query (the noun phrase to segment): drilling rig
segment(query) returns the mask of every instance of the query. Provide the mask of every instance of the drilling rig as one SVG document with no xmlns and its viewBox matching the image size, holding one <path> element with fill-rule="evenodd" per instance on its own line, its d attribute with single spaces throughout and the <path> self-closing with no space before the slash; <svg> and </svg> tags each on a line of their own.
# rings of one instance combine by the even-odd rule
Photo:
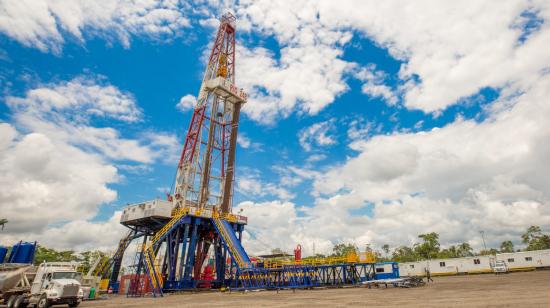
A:
<svg viewBox="0 0 550 308">
<path fill-rule="evenodd" d="M 228 287 L 239 290 L 298 288 L 309 288 L 322 285 L 333 286 L 360 284 L 375 277 L 374 261 L 370 259 L 360 260 L 356 257 L 301 260 L 301 255 L 292 262 L 283 264 L 264 262 L 255 266 L 241 244 L 243 231 L 248 217 L 232 214 L 233 187 L 235 175 L 235 160 L 240 110 L 247 100 L 247 94 L 235 85 L 235 47 L 236 21 L 234 15 L 226 14 L 220 18 L 220 23 L 205 71 L 177 167 L 175 182 L 165 201 L 158 199 L 130 205 L 123 209 L 120 223 L 130 229 L 111 259 L 99 268 L 102 277 L 109 277 L 108 286 L 116 294 L 119 287 L 118 277 L 124 252 L 132 241 L 142 241 L 135 254 L 133 275 L 121 281 L 130 280 L 126 290 L 127 296 L 141 296 L 146 293 L 151 293 L 155 296 L 168 292 L 205 287 L 210 288 Z"/>
<path fill-rule="evenodd" d="M 140 295 L 145 284 L 144 279 L 148 280 L 153 294 L 196 287 L 201 283 L 200 278 L 208 255 L 214 255 L 215 280 L 207 282 L 215 287 L 223 286 L 235 268 L 252 267 L 250 260 L 240 242 L 247 217 L 231 214 L 235 168 L 235 159 L 240 111 L 247 98 L 247 94 L 235 85 L 235 55 L 236 18 L 231 14 L 225 14 L 220 18 L 220 23 L 201 84 L 177 168 L 175 184 L 165 200 L 153 200 L 127 206 L 123 211 L 121 223 L 133 231 L 132 239 L 143 237 L 143 243 L 136 255 L 136 271 L 128 290 L 128 295 Z M 111 284 L 115 285 L 118 273 L 111 273 Z M 227 264 L 228 256 L 232 261 Z"/>
</svg>

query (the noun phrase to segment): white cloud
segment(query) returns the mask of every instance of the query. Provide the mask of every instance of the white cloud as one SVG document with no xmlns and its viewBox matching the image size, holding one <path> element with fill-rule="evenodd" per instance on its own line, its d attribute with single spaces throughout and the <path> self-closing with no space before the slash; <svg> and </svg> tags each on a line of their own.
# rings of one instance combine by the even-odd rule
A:
<svg viewBox="0 0 550 308">
<path fill-rule="evenodd" d="M 376 70 L 376 66 L 372 64 L 358 70 L 358 71 L 353 74 L 356 78 L 364 82 L 362 88 L 362 92 L 372 97 L 379 97 L 384 99 L 389 105 L 393 105 L 397 103 L 398 99 L 396 95 L 391 88 L 385 85 L 387 76 L 384 72 Z"/>
<path fill-rule="evenodd" d="M 137 106 L 134 99 L 131 94 L 123 92 L 109 84 L 101 84 L 101 80 L 81 77 L 69 81 L 29 90 L 24 98 L 12 97 L 8 97 L 7 102 L 10 108 L 14 109 L 19 112 L 31 113 L 35 115 L 39 114 L 43 114 L 51 116 L 56 112 L 72 112 L 73 119 L 80 123 L 87 122 L 90 116 L 110 118 L 127 122 L 135 122 L 140 120 L 141 116 L 141 112 Z"/>
<path fill-rule="evenodd" d="M 0 123 L 0 203 L 2 207 L 2 217 L 9 219 L 9 224 L 0 236 L 2 242 L 12 242 L 19 239 L 37 240 L 50 247 L 84 249 L 95 247 L 101 248 L 116 244 L 121 233 L 116 215 L 108 221 L 91 221 L 97 214 L 100 206 L 117 200 L 117 192 L 109 185 L 119 182 L 123 176 L 118 173 L 119 169 L 132 173 L 150 172 L 149 164 L 161 159 L 173 157 L 178 143 L 175 136 L 160 132 L 137 133 L 140 139 L 123 138 L 118 130 L 110 127 L 94 127 L 94 120 L 101 118 L 132 124 L 141 120 L 141 112 L 132 96 L 100 80 L 79 77 L 70 81 L 44 85 L 28 91 L 23 97 L 8 96 L 5 100 L 11 112 L 12 124 Z M 114 162 L 121 162 L 119 167 Z"/>
<path fill-rule="evenodd" d="M 245 169 L 245 172 L 240 173 L 237 179 L 237 183 L 236 190 L 242 194 L 249 197 L 258 197 L 273 196 L 283 200 L 288 200 L 294 198 L 295 195 L 283 187 L 279 185 L 262 181 L 260 177 L 258 172 L 250 169 Z"/>
<path fill-rule="evenodd" d="M 488 1 L 455 2 L 421 1 L 405 4 L 399 1 L 389 1 L 382 4 L 375 1 L 340 2 L 322 1 L 318 6 L 321 22 L 330 27 L 351 27 L 364 33 L 381 45 L 387 48 L 393 56 L 406 62 L 402 66 L 399 74 L 401 79 L 406 82 L 403 87 L 405 103 L 408 108 L 416 108 L 429 112 L 441 110 L 465 97 L 471 96 L 484 87 L 497 87 L 512 86 L 522 88 L 528 87 L 530 83 L 550 61 L 550 54 L 542 52 L 550 41 L 550 29 L 546 22 L 524 42 L 520 44 L 519 39 L 522 35 L 522 27 L 517 27 L 518 19 L 523 20 L 520 13 L 530 10 L 538 13 L 539 18 L 550 18 L 550 6 L 545 1 L 511 1 L 503 5 Z M 414 76 L 418 77 L 419 83 L 414 81 Z"/>
<path fill-rule="evenodd" d="M 334 120 L 327 120 L 327 121 L 316 123 L 312 125 L 301 130 L 298 134 L 300 144 L 304 150 L 309 152 L 315 147 L 323 147 L 333 145 L 337 143 L 335 134 L 336 128 L 334 124 Z"/>
<path fill-rule="evenodd" d="M 196 104 L 196 98 L 195 96 L 191 94 L 186 94 L 188 95 L 183 96 L 180 100 L 176 106 L 177 109 L 181 111 L 193 110 Z"/>
<path fill-rule="evenodd" d="M 2 215 L 10 220 L 10 227 L 2 233 L 24 233 L 31 232 L 38 233 L 46 228 L 49 224 L 67 221 L 92 218 L 96 213 L 98 205 L 116 200 L 117 193 L 108 187 L 108 183 L 115 183 L 118 179 L 117 169 L 113 166 L 104 162 L 100 156 L 91 153 L 87 153 L 71 145 L 53 139 L 42 133 L 19 134 L 12 125 L 4 123 L 0 125 L 3 143 L 0 152 L 0 180 L 2 189 L 0 189 L 0 202 L 2 206 Z"/>
<path fill-rule="evenodd" d="M 110 84 L 103 84 L 97 80 L 82 77 L 78 77 L 70 81 L 46 85 L 28 91 L 24 97 L 16 97 L 10 96 L 6 98 L 6 103 L 13 113 L 13 117 L 17 125 L 26 131 L 39 132 L 58 140 L 82 147 L 88 150 L 100 152 L 107 158 L 117 160 L 131 160 L 146 163 L 152 163 L 157 154 L 137 140 L 122 138 L 117 130 L 109 127 L 96 127 L 88 125 L 91 120 L 97 118 L 109 118 L 129 122 L 138 122 L 141 118 L 141 112 L 130 94 L 122 92 Z"/>
<path fill-rule="evenodd" d="M 339 59 L 342 52 L 329 46 L 288 46 L 281 49 L 281 59 L 275 60 L 272 52 L 260 47 L 250 50 L 242 48 L 238 49 L 239 66 L 237 68 L 237 85 L 249 91 L 249 99 L 243 110 L 250 118 L 263 123 L 271 123 L 281 116 L 285 117 L 295 111 L 312 115 L 316 114 L 326 106 L 334 101 L 337 96 L 348 89 L 342 77 L 344 72 L 351 69 L 351 65 Z"/>
<path fill-rule="evenodd" d="M 312 163 L 321 161 L 326 159 L 327 156 L 323 154 L 312 154 L 314 155 L 310 155 L 306 160 L 308 162 Z"/>
<path fill-rule="evenodd" d="M 412 133 L 397 133 L 354 142 L 352 146 L 361 153 L 315 179 L 314 190 L 325 197 L 317 199 L 317 207 L 330 208 L 329 204 L 339 198 L 340 211 L 349 208 L 362 209 L 368 201 L 375 205 L 372 219 L 365 217 L 361 218 L 369 225 L 367 231 L 383 237 L 370 239 L 380 244 L 384 240 L 401 243 L 416 234 L 433 230 L 442 233 L 443 241 L 477 240 L 476 233 L 480 230 L 485 230 L 493 246 L 506 235 L 512 235 L 516 238 L 530 225 L 540 225 L 544 228 L 550 228 L 550 186 L 543 175 L 549 173 L 550 149 L 544 141 L 550 137 L 548 93 L 550 86 L 550 75 L 535 82 L 529 91 L 521 95 L 508 97 L 495 102 L 495 106 L 504 105 L 509 108 L 498 108 L 488 119 L 481 123 L 459 119 L 445 127 L 426 132 Z M 392 228 L 399 231 L 394 236 L 382 235 L 384 231 Z"/>
<path fill-rule="evenodd" d="M 163 132 L 154 131 L 150 131 L 142 134 L 142 141 L 153 153 L 153 159 L 161 160 L 163 162 L 168 165 L 172 165 L 180 160 L 181 151 L 183 147 L 182 141 L 178 140 L 177 136 L 175 134 Z"/>
<path fill-rule="evenodd" d="M 42 245 L 51 248 L 80 251 L 93 250 L 99 250 L 107 252 L 113 252 L 120 239 L 128 232 L 128 229 L 120 224 L 121 211 L 116 211 L 108 220 L 95 222 L 80 219 L 71 221 L 60 226 L 50 226 L 43 232 L 39 234 L 26 235 L 31 239 L 36 240 Z M 132 254 L 135 250 L 128 249 L 125 256 L 135 257 Z M 12 236 L 15 241 L 17 237 Z"/>
<path fill-rule="evenodd" d="M 366 139 L 371 131 L 371 123 L 360 119 L 353 119 L 348 125 L 347 135 L 350 140 L 365 139 Z"/>
<path fill-rule="evenodd" d="M 237 140 L 238 145 L 244 149 L 246 149 L 249 151 L 257 152 L 261 152 L 263 151 L 262 147 L 263 147 L 262 143 L 257 142 L 253 142 L 247 135 L 247 134 L 243 132 L 239 132 Z"/>
<path fill-rule="evenodd" d="M 238 145 L 245 149 L 248 149 L 251 145 L 252 143 L 250 139 L 244 133 L 240 132 L 237 139 Z"/>
<path fill-rule="evenodd" d="M 393 57 L 403 61 L 398 76 L 398 90 L 392 90 L 377 71 L 372 71 L 364 76 L 363 92 L 374 97 L 382 97 L 392 105 L 401 100 L 409 108 L 436 113 L 477 93 L 485 87 L 501 88 L 506 87 L 521 91 L 529 87 L 530 83 L 546 70 L 550 61 L 550 53 L 543 52 L 550 43 L 550 25 L 541 21 L 528 36 L 523 29 L 528 21 L 526 10 L 538 19 L 550 19 L 550 5 L 544 1 L 511 1 L 503 5 L 488 1 L 457 2 L 421 1 L 404 5 L 401 1 L 387 1 L 382 4 L 378 1 L 305 1 L 277 2 L 267 1 L 241 1 L 236 8 L 240 28 L 275 38 L 281 47 L 280 58 L 263 48 L 247 49 L 240 48 L 238 74 L 238 83 L 251 93 L 250 104 L 242 110 L 257 121 L 270 123 L 293 112 L 315 114 L 334 101 L 337 96 L 347 91 L 346 75 L 355 72 L 358 65 L 343 58 L 343 50 L 353 34 L 365 35 L 381 47 L 386 48 Z M 365 61 L 370 62 L 368 53 Z"/>
<path fill-rule="evenodd" d="M 154 1 L 150 0 L 138 1 L 101 1 L 79 0 L 75 1 L 37 0 L 21 0 L 19 1 L 1 1 L 0 6 L 0 32 L 18 41 L 25 46 L 37 48 L 45 52 L 60 53 L 66 38 L 63 33 L 68 33 L 75 39 L 83 43 L 86 37 L 99 36 L 110 38 L 117 38 L 125 47 L 129 47 L 131 35 L 148 37 L 153 39 L 162 40 L 181 35 L 183 29 L 190 25 L 189 20 L 182 13 L 188 8 L 186 4 L 170 0 Z"/>
</svg>

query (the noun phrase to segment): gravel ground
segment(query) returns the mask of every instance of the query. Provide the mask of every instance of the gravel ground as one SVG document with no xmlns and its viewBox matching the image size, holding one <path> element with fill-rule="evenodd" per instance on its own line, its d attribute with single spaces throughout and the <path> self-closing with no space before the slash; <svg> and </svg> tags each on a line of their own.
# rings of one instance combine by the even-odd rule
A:
<svg viewBox="0 0 550 308">
<path fill-rule="evenodd" d="M 277 307 L 362 306 L 448 307 L 550 307 L 550 270 L 525 272 L 498 275 L 489 274 L 479 275 L 442 277 L 435 277 L 433 282 L 424 287 L 405 289 L 389 287 L 381 289 L 360 287 L 350 288 L 285 291 L 263 291 L 242 293 L 200 292 L 196 293 L 170 294 L 162 298 L 127 298 L 123 296 L 114 296 L 90 302 L 85 302 L 79 307 L 173 307 L 216 306 L 255 307 L 262 306 Z"/>
</svg>

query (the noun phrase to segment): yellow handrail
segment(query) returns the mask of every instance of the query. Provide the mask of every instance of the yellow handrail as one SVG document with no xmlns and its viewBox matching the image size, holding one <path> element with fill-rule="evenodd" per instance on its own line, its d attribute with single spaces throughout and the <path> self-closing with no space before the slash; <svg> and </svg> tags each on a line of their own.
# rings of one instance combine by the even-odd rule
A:
<svg viewBox="0 0 550 308">
<path fill-rule="evenodd" d="M 185 215 L 189 212 L 189 208 L 178 208 L 173 211 L 171 220 L 158 231 L 155 234 L 147 246 L 144 244 L 143 250 L 146 255 L 145 257 L 147 266 L 152 279 L 153 287 L 159 289 L 163 282 L 162 276 L 157 272 L 159 271 L 154 271 L 152 260 L 155 260 L 156 258 L 153 247 L 163 235 L 165 235 L 173 226 L 176 223 Z"/>
<path fill-rule="evenodd" d="M 264 268 L 279 268 L 285 265 L 327 265 L 347 263 L 376 263 L 375 255 L 372 253 L 368 253 L 362 261 L 356 253 L 351 253 L 345 256 L 335 257 L 313 258 L 308 258 L 300 260 L 264 260 Z"/>
<path fill-rule="evenodd" d="M 223 238 L 225 239 L 229 238 L 229 236 L 223 225 L 219 216 L 216 211 L 213 211 L 213 215 L 215 223 Z M 236 261 L 240 268 L 243 268 L 245 264 L 244 263 L 241 259 L 239 254 L 235 247 L 234 247 L 232 242 L 228 240 L 226 243 L 228 247 L 232 253 Z"/>
</svg>

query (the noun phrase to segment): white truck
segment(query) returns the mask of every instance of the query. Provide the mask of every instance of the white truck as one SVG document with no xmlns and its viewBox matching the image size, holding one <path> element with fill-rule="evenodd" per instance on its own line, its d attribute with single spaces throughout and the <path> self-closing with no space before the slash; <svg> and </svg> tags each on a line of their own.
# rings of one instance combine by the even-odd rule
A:
<svg viewBox="0 0 550 308">
<path fill-rule="evenodd" d="M 32 274 L 30 280 L 25 272 L 17 271 L 12 271 L 11 276 L 9 271 L 5 272 L 4 278 L 6 282 L 0 290 L 0 294 L 8 308 L 18 308 L 33 307 L 46 308 L 55 305 L 67 305 L 70 307 L 76 307 L 82 302 L 83 293 L 80 282 L 81 274 L 76 271 L 76 263 L 56 262 L 42 263 L 36 270 L 36 274 Z M 14 284 L 17 279 L 16 275 L 20 276 L 18 282 Z M 0 286 L 2 281 L 0 276 Z"/>
</svg>

